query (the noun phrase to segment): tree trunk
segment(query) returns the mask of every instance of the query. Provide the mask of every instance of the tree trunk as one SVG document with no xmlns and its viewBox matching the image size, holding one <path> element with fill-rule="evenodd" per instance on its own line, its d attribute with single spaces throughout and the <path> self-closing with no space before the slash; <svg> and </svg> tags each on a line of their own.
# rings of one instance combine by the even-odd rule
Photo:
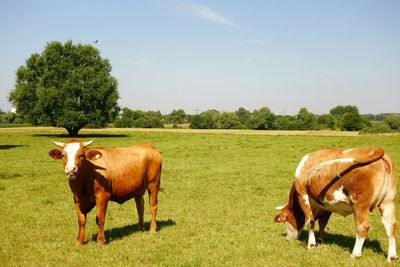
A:
<svg viewBox="0 0 400 267">
<path fill-rule="evenodd" d="M 80 127 L 79 129 L 77 128 L 73 128 L 67 127 L 65 128 L 68 132 L 70 137 L 77 137 L 78 135 L 78 131 L 79 133 Z"/>
</svg>

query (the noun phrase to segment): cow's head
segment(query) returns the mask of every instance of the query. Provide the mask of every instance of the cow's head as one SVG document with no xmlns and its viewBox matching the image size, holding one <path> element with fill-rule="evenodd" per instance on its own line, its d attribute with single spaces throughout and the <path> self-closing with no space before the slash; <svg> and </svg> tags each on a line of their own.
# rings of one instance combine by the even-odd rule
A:
<svg viewBox="0 0 400 267">
<path fill-rule="evenodd" d="M 79 171 L 83 163 L 86 159 L 91 160 L 95 160 L 101 157 L 101 153 L 96 150 L 92 150 L 86 151 L 85 148 L 94 142 L 94 139 L 86 142 L 83 142 L 75 139 L 64 143 L 53 141 L 53 143 L 62 149 L 54 149 L 49 152 L 49 156 L 55 159 L 59 160 L 59 159 L 63 160 L 64 170 L 69 179 L 72 180 L 76 179 Z"/>
<path fill-rule="evenodd" d="M 286 226 L 287 233 L 286 238 L 288 240 L 294 240 L 298 238 L 299 232 L 301 229 L 303 225 L 302 224 L 300 228 L 300 225 L 293 211 L 294 210 L 289 209 L 289 208 L 288 204 L 285 204 L 285 205 L 277 207 L 275 209 L 280 211 L 280 212 L 273 220 L 277 223 L 284 223 Z"/>
<path fill-rule="evenodd" d="M 293 183 L 290 191 L 289 198 L 289 203 L 275 208 L 275 209 L 281 211 L 274 219 L 275 222 L 280 222 L 285 223 L 287 231 L 286 240 L 293 240 L 298 238 L 299 234 L 303 227 L 305 222 L 305 217 L 298 202 L 298 199 L 294 183 Z"/>
</svg>

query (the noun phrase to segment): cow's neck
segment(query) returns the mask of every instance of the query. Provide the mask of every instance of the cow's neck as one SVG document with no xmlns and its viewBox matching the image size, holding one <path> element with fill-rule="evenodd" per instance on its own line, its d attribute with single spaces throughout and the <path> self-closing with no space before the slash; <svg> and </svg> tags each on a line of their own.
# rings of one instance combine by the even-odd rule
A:
<svg viewBox="0 0 400 267">
<path fill-rule="evenodd" d="M 81 197 L 89 197 L 92 193 L 93 195 L 93 178 L 88 174 L 91 173 L 90 169 L 92 168 L 93 170 L 93 164 L 88 161 L 84 161 L 82 165 L 85 167 L 81 167 L 77 175 L 77 178 L 73 180 L 69 180 L 69 184 L 72 192 L 77 195 Z"/>
<path fill-rule="evenodd" d="M 303 212 L 298 202 L 298 196 L 294 185 L 293 183 L 291 190 L 289 198 L 288 207 L 292 214 L 296 222 L 296 227 L 298 231 L 302 230 L 303 227 L 305 223 L 305 217 Z"/>
</svg>

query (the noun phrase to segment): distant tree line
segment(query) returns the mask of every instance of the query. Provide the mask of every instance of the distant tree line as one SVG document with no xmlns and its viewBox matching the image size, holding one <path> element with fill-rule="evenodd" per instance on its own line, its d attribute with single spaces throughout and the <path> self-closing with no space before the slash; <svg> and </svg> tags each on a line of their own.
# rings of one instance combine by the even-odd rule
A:
<svg viewBox="0 0 400 267">
<path fill-rule="evenodd" d="M 250 111 L 242 107 L 238 108 L 235 112 L 223 112 L 213 109 L 208 110 L 196 115 L 188 115 L 181 109 L 174 110 L 169 114 L 163 115 L 158 111 L 151 111 L 145 112 L 138 110 L 132 110 L 128 108 L 123 108 L 122 111 L 115 121 L 114 126 L 120 128 L 128 128 L 132 127 L 143 128 L 158 128 L 166 126 L 171 126 L 175 128 L 185 125 L 193 129 L 244 129 L 267 130 L 321 130 L 325 129 L 349 131 L 378 132 L 383 132 L 400 131 L 400 114 L 395 114 L 361 115 L 357 107 L 349 105 L 345 106 L 339 105 L 330 110 L 329 113 L 320 115 L 314 114 L 302 107 L 296 115 L 275 115 L 268 107 L 264 107 Z"/>
<path fill-rule="evenodd" d="M 367 133 L 379 133 L 400 131 L 400 114 L 375 114 L 361 115 L 357 107 L 349 105 L 345 106 L 338 105 L 330 110 L 329 113 L 318 115 L 311 112 L 306 108 L 301 108 L 296 115 L 275 115 L 268 107 L 264 107 L 250 111 L 242 107 L 238 108 L 235 112 L 223 112 L 213 109 L 208 110 L 196 115 L 191 115 L 187 114 L 181 109 L 175 109 L 170 114 L 164 115 L 159 111 L 148 111 L 134 110 L 124 107 L 119 113 L 112 126 L 119 128 L 139 128 L 188 127 L 194 129 L 243 129 L 266 130 L 322 130 L 327 129 L 331 130 L 354 131 L 359 131 Z M 18 113 L 6 112 L 0 111 L 0 125 L 28 123 Z"/>
</svg>

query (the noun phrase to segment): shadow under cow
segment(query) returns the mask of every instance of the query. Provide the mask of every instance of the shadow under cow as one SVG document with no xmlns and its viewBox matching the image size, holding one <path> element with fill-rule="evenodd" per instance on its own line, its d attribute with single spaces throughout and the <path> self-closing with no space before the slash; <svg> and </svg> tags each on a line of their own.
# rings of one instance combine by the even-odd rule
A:
<svg viewBox="0 0 400 267">
<path fill-rule="evenodd" d="M 24 145 L 0 145 L 0 150 L 6 150 L 16 148 L 26 146 Z"/>
<path fill-rule="evenodd" d="M 121 239 L 132 234 L 136 232 L 140 232 L 138 224 L 133 224 L 129 225 L 126 225 L 126 226 L 109 229 L 104 231 L 106 240 L 106 244 L 112 241 Z M 157 219 L 157 232 L 161 231 L 163 228 L 172 226 L 176 225 L 175 221 L 168 219 L 169 220 L 164 220 L 158 221 Z M 145 222 L 145 231 L 149 229 L 150 227 L 150 222 Z M 97 240 L 97 234 L 92 235 L 92 240 L 95 241 Z"/>
<path fill-rule="evenodd" d="M 323 242 L 319 241 L 319 243 L 330 245 L 334 245 L 339 246 L 344 248 L 351 253 L 353 249 L 355 242 L 355 236 L 346 236 L 339 234 L 325 233 L 325 238 Z M 364 243 L 363 250 L 368 249 L 372 250 L 375 253 L 383 255 L 387 255 L 386 254 L 382 249 L 379 241 L 366 238 L 365 242 Z M 303 230 L 299 236 L 299 240 L 306 245 L 307 245 L 308 237 L 308 232 Z"/>
</svg>

